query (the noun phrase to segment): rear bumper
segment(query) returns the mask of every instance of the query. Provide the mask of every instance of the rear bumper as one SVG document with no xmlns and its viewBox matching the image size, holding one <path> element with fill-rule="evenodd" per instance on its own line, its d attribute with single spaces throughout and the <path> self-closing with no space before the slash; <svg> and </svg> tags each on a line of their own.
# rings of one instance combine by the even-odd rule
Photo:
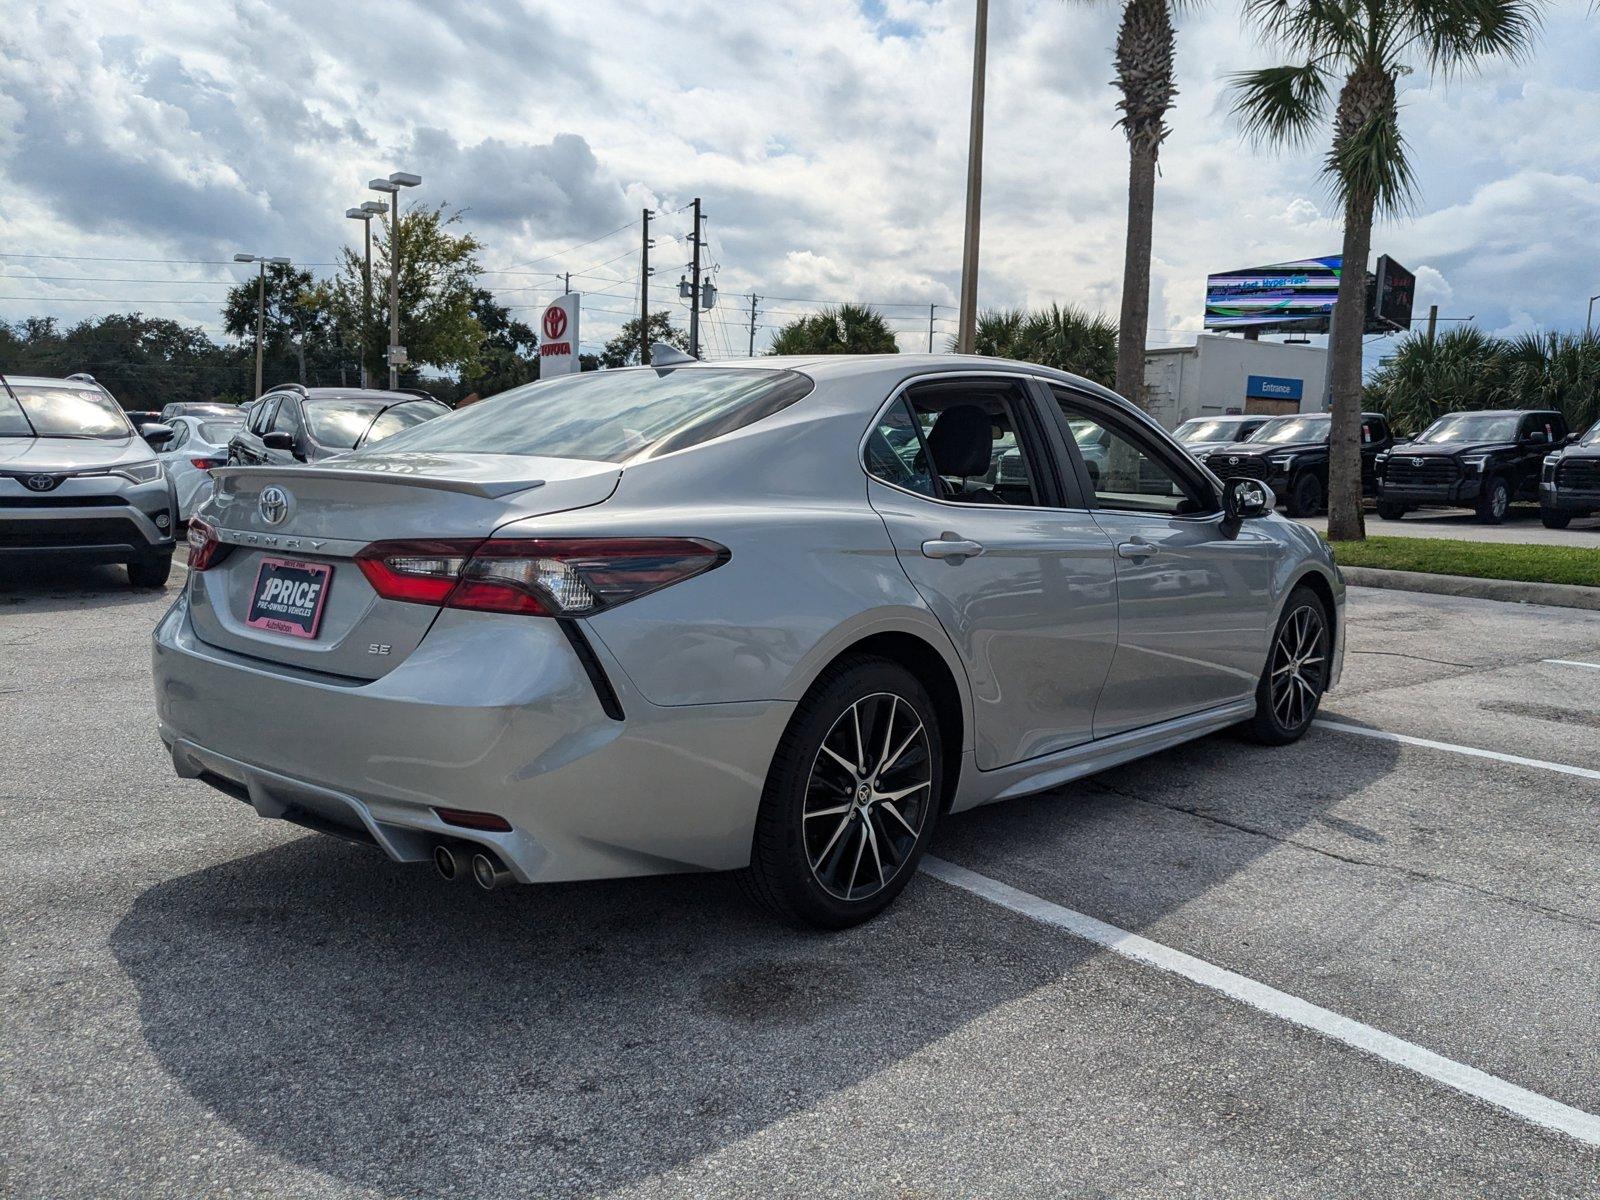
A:
<svg viewBox="0 0 1600 1200">
<path fill-rule="evenodd" d="M 198 642 L 182 597 L 154 631 L 153 659 L 160 732 L 180 776 L 201 779 L 249 803 L 260 814 L 374 842 L 396 861 L 424 861 L 441 838 L 492 848 L 521 882 L 547 882 L 741 867 L 748 863 L 757 808 L 772 754 L 794 705 L 784 702 L 663 707 L 644 701 L 612 662 L 604 663 L 621 700 L 624 720 L 608 719 L 576 654 L 552 621 L 491 615 L 444 612 L 420 648 L 381 680 L 362 684 L 263 663 Z M 434 813 L 435 806 L 496 813 L 513 826 L 508 834 L 448 826 Z M 495 623 L 493 660 L 483 658 L 485 621 Z"/>
</svg>

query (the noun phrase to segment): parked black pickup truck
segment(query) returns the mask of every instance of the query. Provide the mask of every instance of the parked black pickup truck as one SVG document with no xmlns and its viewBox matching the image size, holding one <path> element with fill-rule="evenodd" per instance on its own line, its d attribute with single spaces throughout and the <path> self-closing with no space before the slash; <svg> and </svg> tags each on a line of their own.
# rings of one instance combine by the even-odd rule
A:
<svg viewBox="0 0 1600 1200">
<path fill-rule="evenodd" d="M 1380 459 L 1378 512 L 1383 519 L 1396 520 L 1419 507 L 1473 507 L 1483 523 L 1501 524 L 1514 500 L 1538 500 L 1542 461 L 1547 454 L 1570 441 L 1563 414 L 1552 410 L 1519 411 L 1500 410 L 1451 413 L 1439 418 L 1412 442 L 1402 445 Z"/>
<path fill-rule="evenodd" d="M 1565 529 L 1573 517 L 1600 512 L 1600 420 L 1579 441 L 1544 457 L 1539 492 L 1542 519 L 1545 526 L 1552 529 Z"/>
<path fill-rule="evenodd" d="M 1275 419 L 1242 444 L 1208 454 L 1204 460 L 1213 473 L 1225 480 L 1238 477 L 1257 479 L 1267 483 L 1282 502 L 1288 515 L 1296 517 L 1312 515 L 1322 510 L 1327 496 L 1331 418 L 1330 414 L 1303 414 Z M 1394 444 L 1387 420 L 1379 413 L 1362 413 L 1362 462 L 1363 494 L 1375 493 L 1375 457 Z"/>
</svg>

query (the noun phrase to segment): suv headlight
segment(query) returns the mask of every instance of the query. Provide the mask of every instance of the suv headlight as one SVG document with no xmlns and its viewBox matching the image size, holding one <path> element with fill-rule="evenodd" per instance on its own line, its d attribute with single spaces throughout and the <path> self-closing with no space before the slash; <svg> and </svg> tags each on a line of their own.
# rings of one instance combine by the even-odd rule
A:
<svg viewBox="0 0 1600 1200">
<path fill-rule="evenodd" d="M 83 475 L 97 475 L 122 477 L 134 483 L 150 483 L 162 478 L 165 473 L 163 465 L 159 461 L 153 460 L 148 462 L 122 465 L 98 472 L 82 472 Z"/>
<path fill-rule="evenodd" d="M 1472 471 L 1478 471 L 1482 469 L 1489 455 L 1477 455 L 1475 456 L 1468 456 L 1461 459 L 1463 466 Z"/>
<path fill-rule="evenodd" d="M 1555 466 L 1560 460 L 1560 454 L 1551 454 L 1544 457 L 1542 461 L 1545 466 Z"/>
<path fill-rule="evenodd" d="M 1271 466 L 1280 470 L 1286 470 L 1290 468 L 1295 460 L 1295 456 L 1291 454 L 1279 456 L 1269 457 L 1268 461 Z"/>
</svg>

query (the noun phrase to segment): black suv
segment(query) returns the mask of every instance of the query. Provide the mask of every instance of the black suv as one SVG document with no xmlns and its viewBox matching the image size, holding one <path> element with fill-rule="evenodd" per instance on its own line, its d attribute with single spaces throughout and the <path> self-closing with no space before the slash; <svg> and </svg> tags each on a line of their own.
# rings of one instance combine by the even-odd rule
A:
<svg viewBox="0 0 1600 1200">
<path fill-rule="evenodd" d="M 1514 500 L 1538 500 L 1543 457 L 1570 440 L 1563 414 L 1553 410 L 1494 410 L 1450 413 L 1437 419 L 1419 437 L 1384 456 L 1379 465 L 1380 481 L 1378 511 L 1382 518 L 1395 521 L 1419 507 L 1473 507 L 1482 523 L 1501 524 Z"/>
<path fill-rule="evenodd" d="M 288 465 L 300 462 L 316 462 L 450 412 L 447 407 L 426 392 L 303 387 L 294 383 L 276 386 L 247 407 L 246 425 L 228 442 L 229 464 L 261 464 Z"/>
<path fill-rule="evenodd" d="M 1543 458 L 1540 491 L 1541 518 L 1545 526 L 1552 529 L 1565 529 L 1572 518 L 1600 512 L 1600 420 L 1580 440 Z"/>
<path fill-rule="evenodd" d="M 1271 486 L 1291 517 L 1312 516 L 1323 509 L 1327 497 L 1331 424 L 1331 414 L 1303 414 L 1274 419 L 1241 444 L 1206 455 L 1205 462 L 1212 472 L 1224 480 L 1241 477 L 1261 480 Z M 1361 413 L 1361 452 L 1363 495 L 1374 495 L 1376 485 L 1375 458 L 1394 444 L 1387 420 L 1378 413 Z"/>
</svg>

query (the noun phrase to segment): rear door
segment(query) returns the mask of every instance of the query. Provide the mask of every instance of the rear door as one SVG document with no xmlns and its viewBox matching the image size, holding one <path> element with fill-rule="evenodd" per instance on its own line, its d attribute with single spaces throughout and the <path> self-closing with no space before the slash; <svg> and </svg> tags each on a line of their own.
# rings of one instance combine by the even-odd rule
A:
<svg viewBox="0 0 1600 1200">
<path fill-rule="evenodd" d="M 977 767 L 988 770 L 1064 749 L 1091 739 L 1094 709 L 1116 646 L 1115 578 L 1110 541 L 1081 504 L 1075 481 L 1063 472 L 1029 382 L 1016 376 L 954 373 L 911 382 L 883 410 L 865 445 L 870 501 L 885 521 L 902 568 L 941 623 L 961 657 L 971 686 Z"/>
<path fill-rule="evenodd" d="M 1225 529 L 1216 488 L 1165 438 L 1102 400 L 1053 383 L 1049 388 L 1065 432 L 1103 450 L 1102 469 L 1092 473 L 1080 455 L 1079 462 L 1095 521 L 1114 546 L 1118 621 L 1117 646 L 1093 720 L 1094 737 L 1105 737 L 1221 705 L 1251 695 L 1264 665 L 1272 599 L 1271 580 L 1281 549 L 1259 522 L 1245 522 L 1234 537 Z"/>
</svg>

